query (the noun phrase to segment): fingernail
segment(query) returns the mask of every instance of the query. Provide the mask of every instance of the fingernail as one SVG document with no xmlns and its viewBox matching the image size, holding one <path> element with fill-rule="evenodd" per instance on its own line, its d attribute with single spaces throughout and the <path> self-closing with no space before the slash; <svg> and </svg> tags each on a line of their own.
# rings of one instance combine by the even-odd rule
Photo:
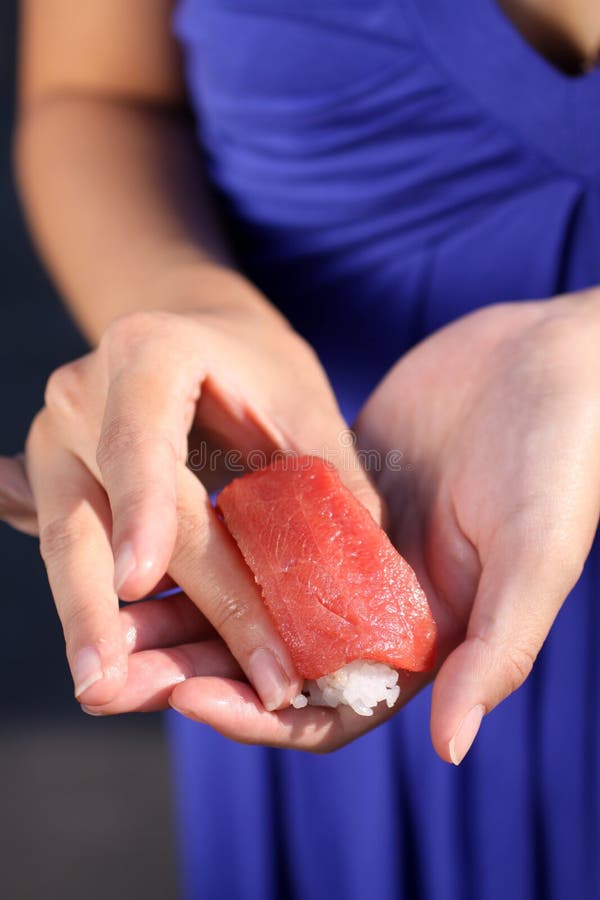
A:
<svg viewBox="0 0 600 900">
<path fill-rule="evenodd" d="M 114 590 L 118 594 L 125 582 L 136 566 L 136 558 L 131 544 L 126 542 L 119 550 L 115 560 L 114 579 Z"/>
<path fill-rule="evenodd" d="M 478 704 L 467 713 L 458 728 L 455 734 L 449 743 L 449 754 L 454 765 L 458 766 L 465 757 L 472 745 L 479 730 L 485 710 L 483 704 Z"/>
<path fill-rule="evenodd" d="M 103 716 L 102 712 L 92 710 L 91 708 L 83 704 L 81 704 L 81 710 L 85 713 L 90 716 L 99 717 Z"/>
<path fill-rule="evenodd" d="M 260 648 L 254 651 L 250 657 L 248 667 L 250 679 L 260 698 L 266 710 L 271 711 L 277 709 L 283 705 L 290 683 L 281 665 L 270 649 Z"/>
<path fill-rule="evenodd" d="M 82 694 L 90 687 L 99 680 L 103 678 L 103 672 L 101 660 L 97 651 L 90 646 L 79 651 L 75 658 L 73 666 L 73 676 L 75 687 L 75 696 L 78 700 Z"/>
</svg>

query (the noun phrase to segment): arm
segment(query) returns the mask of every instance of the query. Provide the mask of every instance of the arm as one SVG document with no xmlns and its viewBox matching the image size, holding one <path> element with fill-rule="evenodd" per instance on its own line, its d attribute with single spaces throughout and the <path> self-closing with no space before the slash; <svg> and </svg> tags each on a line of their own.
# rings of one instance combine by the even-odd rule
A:
<svg viewBox="0 0 600 900">
<path fill-rule="evenodd" d="M 16 159 L 21 192 L 38 246 L 69 304 L 73 315 L 94 344 L 108 323 L 117 316 L 141 309 L 198 309 L 200 302 L 239 300 L 258 301 L 258 294 L 234 269 L 234 263 L 202 173 L 201 160 L 186 107 L 177 48 L 169 30 L 170 0 L 88 3 L 71 0 L 26 1 L 23 5 L 21 46 L 20 107 L 16 137 Z"/>
<path fill-rule="evenodd" d="M 23 196 L 42 252 L 80 324 L 97 347 L 86 356 L 55 371 L 47 384 L 45 406 L 31 425 L 24 461 L 34 509 L 26 508 L 27 482 L 18 461 L 4 461 L 0 469 L 0 514 L 22 528 L 37 514 L 41 550 L 62 624 L 77 698 L 100 713 L 164 707 L 173 685 L 193 674 L 243 673 L 268 709 L 286 706 L 301 687 L 286 650 L 267 615 L 256 586 L 214 512 L 204 486 L 188 467 L 188 440 L 268 453 L 281 446 L 304 452 L 343 449 L 336 440 L 345 426 L 326 378 L 313 352 L 259 292 L 236 271 L 204 181 L 190 123 L 186 121 L 177 56 L 167 27 L 170 5 L 166 0 L 88 0 L 27 0 L 23 6 L 21 104 L 16 147 Z M 151 593 L 167 574 L 180 585 L 202 614 L 185 597 L 176 604 L 152 602 L 120 616 L 117 597 L 133 601 Z M 345 479 L 377 512 L 378 502 L 363 472 L 349 461 Z M 215 652 L 205 649 L 207 635 Z"/>
</svg>

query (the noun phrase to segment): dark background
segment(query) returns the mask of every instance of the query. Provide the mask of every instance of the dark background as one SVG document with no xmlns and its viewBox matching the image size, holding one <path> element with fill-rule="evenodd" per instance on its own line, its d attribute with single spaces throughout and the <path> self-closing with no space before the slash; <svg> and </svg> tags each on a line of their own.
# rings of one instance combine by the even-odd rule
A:
<svg viewBox="0 0 600 900">
<path fill-rule="evenodd" d="M 173 860 L 167 757 L 159 715 L 131 716 L 99 721 L 85 716 L 73 698 L 61 631 L 52 603 L 36 541 L 16 533 L 0 523 L 0 558 L 2 569 L 0 660 L 1 711 L 0 726 L 0 897 L 9 900 L 101 900 L 135 898 L 169 900 L 176 897 Z M 22 448 L 29 424 L 42 402 L 45 381 L 54 368 L 86 350 L 36 259 L 25 230 L 11 176 L 11 135 L 13 112 L 16 3 L 1 0 L 0 15 L 0 453 L 14 453 Z"/>
</svg>

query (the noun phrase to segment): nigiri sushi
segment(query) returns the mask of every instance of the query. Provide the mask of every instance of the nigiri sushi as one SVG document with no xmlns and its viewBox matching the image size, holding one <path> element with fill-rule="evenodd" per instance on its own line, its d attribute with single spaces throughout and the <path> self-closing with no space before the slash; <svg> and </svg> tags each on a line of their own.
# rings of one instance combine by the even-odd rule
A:
<svg viewBox="0 0 600 900">
<path fill-rule="evenodd" d="M 335 467 L 319 457 L 280 455 L 264 468 L 233 480 L 219 495 L 216 506 L 261 589 L 266 606 L 305 684 L 293 705 L 300 707 L 308 703 L 329 706 L 348 705 L 360 715 L 372 715 L 374 707 L 384 699 L 391 708 L 399 697 L 398 670 L 422 671 L 433 667 L 436 627 L 424 593 L 414 572 L 364 506 L 342 482 Z"/>
</svg>

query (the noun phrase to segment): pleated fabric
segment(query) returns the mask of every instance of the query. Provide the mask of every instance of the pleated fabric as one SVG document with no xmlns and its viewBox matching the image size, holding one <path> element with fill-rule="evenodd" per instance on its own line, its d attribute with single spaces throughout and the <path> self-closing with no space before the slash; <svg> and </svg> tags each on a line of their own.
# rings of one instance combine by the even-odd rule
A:
<svg viewBox="0 0 600 900">
<path fill-rule="evenodd" d="M 455 318 L 494 301 L 538 299 L 600 283 L 600 69 L 576 79 L 561 74 L 531 49 L 491 0 L 179 0 L 173 28 L 184 49 L 187 78 L 205 163 L 244 269 L 314 345 L 324 362 L 349 422 L 390 365 L 417 340 Z M 458 770 L 439 761 L 431 748 L 428 729 L 430 691 L 424 692 L 389 723 L 328 758 L 238 745 L 176 715 L 168 715 L 176 792 L 182 884 L 187 899 L 402 900 L 570 900 L 600 897 L 600 670 L 599 551 L 597 540 L 580 581 L 563 608 L 527 684 L 486 718 L 471 754 Z"/>
</svg>

